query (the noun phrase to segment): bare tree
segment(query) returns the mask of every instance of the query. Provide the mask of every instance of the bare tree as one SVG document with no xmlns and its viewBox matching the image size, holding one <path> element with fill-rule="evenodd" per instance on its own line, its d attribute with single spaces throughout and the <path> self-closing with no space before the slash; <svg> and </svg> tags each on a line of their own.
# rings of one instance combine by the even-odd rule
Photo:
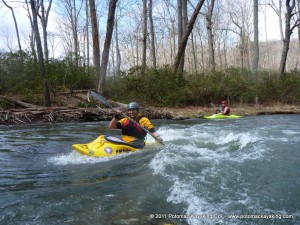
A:
<svg viewBox="0 0 300 225">
<path fill-rule="evenodd" d="M 192 31 L 196 20 L 201 8 L 205 1 L 206 0 L 199 0 L 199 1 L 193 13 L 189 22 L 188 27 L 182 38 L 176 55 L 174 64 L 173 65 L 173 69 L 177 72 L 178 72 L 180 61 L 185 51 L 185 50 L 189 36 L 190 35 Z"/>
<path fill-rule="evenodd" d="M 268 3 L 275 12 L 277 14 L 278 18 L 280 33 L 281 40 L 283 41 L 284 37 L 283 31 L 282 16 L 282 1 L 284 0 L 278 0 L 278 7 L 277 4 L 273 1 L 275 0 L 270 0 L 272 1 Z"/>
<path fill-rule="evenodd" d="M 158 41 L 160 45 L 160 46 L 156 48 L 158 49 L 157 53 L 158 59 L 162 56 L 164 62 L 173 61 L 175 56 L 176 42 L 176 25 L 175 27 L 176 21 L 176 16 L 172 13 L 172 9 L 176 9 L 172 3 L 168 0 L 166 0 L 165 2 L 164 0 L 165 6 L 165 7 L 160 8 L 158 12 L 158 16 L 159 15 L 161 19 L 161 23 L 156 24 L 158 25 L 157 30 L 161 30 L 162 34 L 161 38 L 157 38 Z M 161 60 L 158 60 L 158 63 L 161 63 Z M 158 50 L 161 49 L 161 51 Z"/>
<path fill-rule="evenodd" d="M 90 64 L 90 56 L 89 35 L 90 35 L 89 30 L 89 17 L 90 19 L 89 14 L 89 0 L 86 0 L 85 4 L 86 8 L 86 54 L 85 61 L 88 68 Z"/>
<path fill-rule="evenodd" d="M 298 51 L 297 58 L 297 65 L 298 71 L 300 71 L 300 67 L 299 63 L 300 59 L 300 22 L 298 22 L 298 27 L 297 25 L 298 29 L 298 46 L 297 50 L 298 48 L 297 53 Z M 300 20 L 300 1 L 299 0 L 297 5 L 298 7 L 298 20 Z"/>
<path fill-rule="evenodd" d="M 30 45 L 31 51 L 35 61 L 39 60 L 38 59 L 35 47 L 35 32 L 33 22 L 30 3 L 28 3 L 28 0 L 25 0 L 26 5 L 26 9 L 28 13 L 28 17 L 30 21 L 31 27 L 31 35 L 29 35 L 30 41 Z"/>
<path fill-rule="evenodd" d="M 115 20 L 115 13 L 117 5 L 118 0 L 110 0 L 109 5 L 109 11 L 108 15 L 106 32 L 106 36 L 104 44 L 103 52 L 102 56 L 102 60 L 100 70 L 100 76 L 98 84 L 97 90 L 99 93 L 103 93 L 105 84 L 107 68 L 108 64 L 109 54 L 112 37 Z"/>
<path fill-rule="evenodd" d="M 153 0 L 149 0 L 148 5 L 148 13 L 149 19 L 150 33 L 151 53 L 152 62 L 153 68 L 156 68 L 156 57 L 155 40 L 155 36 L 154 27 L 152 11 L 153 6 L 152 1 Z"/>
<path fill-rule="evenodd" d="M 39 32 L 38 24 L 37 19 L 37 12 L 36 3 L 34 0 L 30 0 L 30 3 L 32 12 L 32 16 L 33 28 L 35 32 L 35 37 L 37 48 L 38 57 L 40 74 L 42 82 L 44 97 L 44 106 L 49 107 L 51 106 L 51 101 L 49 87 L 48 83 L 48 79 L 45 67 L 43 52 L 41 40 Z"/>
<path fill-rule="evenodd" d="M 118 19 L 116 19 L 115 26 L 115 34 L 116 50 L 116 70 L 117 74 L 119 74 L 121 70 L 121 56 L 119 42 L 119 38 L 118 23 Z"/>
<path fill-rule="evenodd" d="M 252 69 L 252 73 L 255 77 L 257 74 L 258 65 L 259 59 L 259 44 L 258 33 L 259 35 L 258 26 L 258 0 L 253 0 L 253 6 L 254 24 L 254 49 L 253 54 Z"/>
<path fill-rule="evenodd" d="M 90 7 L 90 11 L 92 28 L 92 32 L 93 50 L 93 62 L 96 72 L 96 76 L 99 80 L 100 78 L 100 53 L 99 38 L 99 34 L 97 16 L 95 4 L 95 0 L 89 0 Z"/>
<path fill-rule="evenodd" d="M 212 23 L 212 18 L 215 1 L 216 0 L 211 0 L 210 5 L 209 3 L 208 9 L 206 15 L 206 26 L 208 37 L 209 55 L 209 70 L 212 72 L 216 71 L 215 70 L 215 59 L 214 42 L 214 38 L 212 29 L 213 21 Z"/>
<path fill-rule="evenodd" d="M 142 72 L 143 74 L 146 66 L 146 62 L 147 46 L 147 15 L 147 0 L 143 0 L 143 36 L 142 41 L 143 45 L 142 54 Z"/>
<path fill-rule="evenodd" d="M 177 11 L 178 17 L 177 21 L 178 31 L 178 39 L 177 44 L 178 42 L 178 49 L 183 35 L 183 17 L 182 12 L 183 8 L 182 4 L 183 4 L 182 0 L 177 0 Z M 184 65 L 183 63 L 184 61 L 184 52 L 183 55 L 181 58 L 180 63 L 178 69 L 178 71 L 182 73 L 184 68 L 183 69 Z"/>
<path fill-rule="evenodd" d="M 19 50 L 22 51 L 21 43 L 20 40 L 18 26 L 17 22 L 13 8 L 6 3 L 6 1 L 2 0 L 2 1 L 5 5 L 6 7 L 10 9 L 12 14 L 15 26 L 16 33 L 18 42 Z"/>
<path fill-rule="evenodd" d="M 238 47 L 239 51 L 239 55 L 237 58 L 240 64 L 241 69 L 242 68 L 250 68 L 250 61 L 249 54 L 250 50 L 249 46 L 250 26 L 252 27 L 252 23 L 250 23 L 252 15 L 254 15 L 249 10 L 251 6 L 250 6 L 248 1 L 238 1 L 233 2 L 230 2 L 230 11 L 229 13 L 232 25 L 234 25 L 234 29 L 230 29 L 239 36 L 239 43 L 237 47 Z M 231 4 L 235 4 L 234 6 Z"/>
<path fill-rule="evenodd" d="M 44 0 L 41 0 L 40 5 L 41 9 L 41 13 L 38 14 L 39 17 L 42 25 L 43 32 L 43 36 L 44 42 L 43 40 L 44 47 L 44 51 L 46 62 L 50 61 L 49 60 L 48 42 L 47 39 L 48 38 L 47 29 L 49 15 L 52 3 L 52 0 L 49 0 L 49 2 L 47 10 L 45 10 Z"/>
<path fill-rule="evenodd" d="M 291 22 L 292 18 L 295 14 L 294 10 L 296 9 L 295 0 L 286 0 L 286 4 L 285 23 L 285 34 L 283 42 L 283 47 L 281 57 L 280 65 L 279 69 L 279 73 L 282 74 L 285 72 L 287 57 L 289 49 L 290 41 L 293 30 L 296 28 L 299 22 L 299 17 L 294 24 L 291 24 Z"/>
<path fill-rule="evenodd" d="M 81 10 L 83 6 L 83 0 L 79 1 L 73 0 L 60 0 L 63 4 L 65 10 L 65 14 L 67 21 L 67 23 L 62 21 L 68 29 L 71 29 L 72 37 L 72 50 L 74 54 L 74 63 L 77 67 L 79 64 L 79 57 L 80 53 L 79 42 L 79 18 Z M 79 6 L 77 5 L 79 2 Z"/>
</svg>

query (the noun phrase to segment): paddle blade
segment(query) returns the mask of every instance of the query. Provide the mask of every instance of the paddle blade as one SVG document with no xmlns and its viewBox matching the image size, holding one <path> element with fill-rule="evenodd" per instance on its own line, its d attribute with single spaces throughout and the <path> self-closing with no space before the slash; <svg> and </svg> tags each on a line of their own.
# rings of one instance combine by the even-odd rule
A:
<svg viewBox="0 0 300 225">
<path fill-rule="evenodd" d="M 93 99 L 97 100 L 102 103 L 109 108 L 113 108 L 112 107 L 106 99 L 102 96 L 96 92 L 92 91 L 90 91 L 89 93 L 89 97 L 90 95 Z"/>
</svg>

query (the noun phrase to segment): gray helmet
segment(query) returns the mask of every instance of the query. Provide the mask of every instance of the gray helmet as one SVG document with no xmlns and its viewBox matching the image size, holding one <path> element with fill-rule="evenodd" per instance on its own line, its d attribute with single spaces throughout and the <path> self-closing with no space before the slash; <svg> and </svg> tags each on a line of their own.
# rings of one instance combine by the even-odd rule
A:
<svg viewBox="0 0 300 225">
<path fill-rule="evenodd" d="M 135 102 L 130 102 L 128 105 L 128 109 L 137 109 L 138 111 L 139 108 L 139 104 Z"/>
</svg>

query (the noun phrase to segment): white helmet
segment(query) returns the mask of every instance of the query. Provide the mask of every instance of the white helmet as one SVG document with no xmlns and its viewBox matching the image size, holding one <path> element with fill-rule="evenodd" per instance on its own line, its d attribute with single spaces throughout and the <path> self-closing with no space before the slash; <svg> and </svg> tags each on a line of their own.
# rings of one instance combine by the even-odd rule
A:
<svg viewBox="0 0 300 225">
<path fill-rule="evenodd" d="M 138 111 L 139 108 L 139 104 L 135 102 L 130 102 L 128 105 L 128 109 L 137 109 Z"/>
</svg>

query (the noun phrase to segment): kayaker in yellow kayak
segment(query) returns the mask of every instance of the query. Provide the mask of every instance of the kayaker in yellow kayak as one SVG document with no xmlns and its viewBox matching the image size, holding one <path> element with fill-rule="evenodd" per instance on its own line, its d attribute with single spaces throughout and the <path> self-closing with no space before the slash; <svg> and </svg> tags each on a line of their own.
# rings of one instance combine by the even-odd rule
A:
<svg viewBox="0 0 300 225">
<path fill-rule="evenodd" d="M 127 115 L 132 119 L 138 123 L 139 124 L 136 124 L 128 119 L 126 118 L 121 118 L 122 111 L 118 110 L 115 110 L 118 112 L 114 115 L 116 116 L 111 120 L 109 124 L 109 128 L 114 129 L 121 129 L 122 131 L 122 137 L 121 137 L 123 141 L 128 142 L 132 145 L 137 147 L 138 148 L 143 148 L 144 146 L 145 138 L 147 134 L 141 127 L 142 126 L 147 129 L 156 137 L 157 137 L 157 141 L 162 143 L 164 141 L 163 140 L 157 132 L 152 124 L 149 119 L 139 114 L 139 107 L 138 103 L 134 102 L 132 102 L 128 104 L 127 113 Z"/>
</svg>

